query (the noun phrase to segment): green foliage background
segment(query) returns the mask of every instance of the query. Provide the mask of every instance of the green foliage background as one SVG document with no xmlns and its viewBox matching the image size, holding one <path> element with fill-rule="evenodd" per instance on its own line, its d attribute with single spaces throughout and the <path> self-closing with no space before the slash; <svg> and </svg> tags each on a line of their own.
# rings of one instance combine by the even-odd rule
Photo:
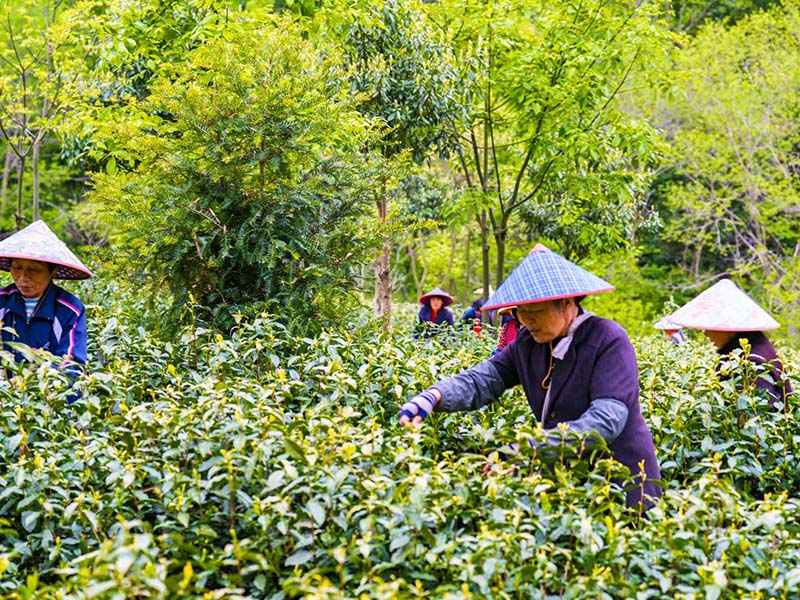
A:
<svg viewBox="0 0 800 600">
<path fill-rule="evenodd" d="M 752 365 L 738 354 L 724 366 L 735 378 L 721 383 L 714 374 L 715 353 L 699 335 L 677 348 L 652 331 L 652 321 L 728 272 L 783 322 L 775 342 L 798 390 L 798 197 L 798 2 L 683 3 L 559 2 L 540 7 L 523 0 L 374 1 L 71 0 L 57 3 L 4 3 L 0 17 L 0 104 L 5 156 L 0 225 L 5 234 L 33 216 L 36 189 L 40 213 L 100 276 L 74 289 L 88 305 L 90 365 L 78 403 L 67 406 L 68 382 L 41 351 L 24 367 L 1 358 L 17 386 L 0 379 L 0 590 L 3 598 L 706 598 L 795 598 L 800 596 L 800 425 L 795 397 L 773 411 L 752 385 Z M 603 452 L 569 437 L 554 455 L 525 455 L 514 474 L 483 473 L 487 453 L 501 444 L 541 436 L 518 389 L 479 413 L 435 416 L 416 432 L 397 427 L 397 407 L 420 389 L 489 355 L 497 332 L 456 331 L 422 344 L 411 339 L 419 292 L 440 285 L 455 293 L 457 318 L 486 277 L 495 287 L 538 241 L 561 251 L 618 286 L 616 292 L 587 299 L 586 308 L 624 324 L 638 348 L 643 410 L 654 434 L 666 494 L 645 517 L 622 506 L 626 473 Z M 368 270 L 379 248 L 391 249 L 396 293 L 395 329 L 387 334 L 367 309 L 374 282 Z M 20 157 L 40 139 L 39 186 L 33 183 L 33 155 Z M 386 223 L 375 220 L 375 200 L 388 203 Z"/>
</svg>

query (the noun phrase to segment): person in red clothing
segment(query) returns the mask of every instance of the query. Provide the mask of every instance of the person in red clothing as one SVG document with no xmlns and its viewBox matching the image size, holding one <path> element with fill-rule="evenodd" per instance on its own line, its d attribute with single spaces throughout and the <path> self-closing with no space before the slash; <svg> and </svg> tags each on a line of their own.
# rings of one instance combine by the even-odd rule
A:
<svg viewBox="0 0 800 600">
<path fill-rule="evenodd" d="M 491 354 L 493 355 L 501 351 L 515 339 L 516 335 L 520 328 L 521 324 L 517 316 L 517 307 L 515 306 L 500 308 L 497 312 L 501 317 L 502 321 L 501 329 L 498 338 L 497 349 Z"/>
<path fill-rule="evenodd" d="M 471 306 L 464 311 L 460 319 L 460 323 L 463 327 L 471 329 L 477 333 L 480 333 L 481 329 L 481 310 L 484 300 L 483 298 L 476 298 L 471 304 Z"/>
<path fill-rule="evenodd" d="M 452 296 L 440 288 L 436 288 L 420 297 L 419 301 L 422 305 L 418 314 L 418 321 L 415 333 L 415 337 L 429 338 L 446 326 L 454 326 L 454 321 L 453 314 L 447 307 L 452 304 L 453 300 Z"/>
</svg>

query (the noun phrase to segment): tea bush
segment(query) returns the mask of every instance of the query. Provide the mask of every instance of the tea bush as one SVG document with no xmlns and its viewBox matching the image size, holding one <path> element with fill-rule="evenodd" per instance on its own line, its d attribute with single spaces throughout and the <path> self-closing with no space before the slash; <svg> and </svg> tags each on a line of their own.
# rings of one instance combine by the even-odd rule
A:
<svg viewBox="0 0 800 600">
<path fill-rule="evenodd" d="M 479 339 L 468 331 L 418 342 L 401 323 L 392 337 L 367 320 L 311 338 L 296 338 L 269 314 L 241 320 L 230 335 L 185 326 L 167 341 L 136 324 L 137 301 L 98 285 L 90 311 L 92 369 L 78 383 L 82 398 L 68 406 L 69 381 L 42 355 L 17 372 L 15 385 L 0 386 L 0 591 L 4 598 L 488 598 L 791 598 L 800 595 L 800 532 L 797 452 L 800 430 L 794 402 L 772 413 L 757 392 L 717 380 L 709 348 L 695 341 L 676 348 L 658 337 L 638 339 L 643 408 L 654 435 L 664 474 L 665 496 L 645 516 L 624 507 L 625 471 L 598 446 L 578 454 L 570 443 L 552 455 L 526 455 L 512 474 L 501 464 L 484 476 L 487 452 L 511 440 L 539 436 L 519 389 L 474 414 L 435 415 L 420 430 L 402 430 L 396 423 L 397 408 L 411 393 L 490 354 L 496 331 Z M 798 374 L 800 353 L 786 348 L 786 367 Z M 748 366 L 734 360 L 734 372 Z"/>
</svg>

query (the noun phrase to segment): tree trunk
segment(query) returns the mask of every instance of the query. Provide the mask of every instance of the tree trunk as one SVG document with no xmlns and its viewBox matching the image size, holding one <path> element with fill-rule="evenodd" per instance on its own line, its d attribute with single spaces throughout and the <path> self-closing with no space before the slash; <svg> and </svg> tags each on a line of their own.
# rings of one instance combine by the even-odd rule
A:
<svg viewBox="0 0 800 600">
<path fill-rule="evenodd" d="M 488 218 L 487 211 L 482 208 L 479 220 L 481 235 L 482 263 L 482 282 L 484 290 L 488 290 L 490 285 L 490 252 Z M 488 323 L 492 322 L 488 311 L 481 311 L 481 318 L 483 322 Z"/>
<path fill-rule="evenodd" d="M 452 269 L 456 253 L 456 248 L 458 241 L 458 232 L 454 228 L 450 233 L 450 243 L 449 256 L 446 273 L 443 278 L 444 288 L 448 292 L 452 289 L 458 289 L 455 287 L 450 287 L 455 285 L 453 278 L 451 277 Z M 453 295 L 457 297 L 457 292 Z"/>
<path fill-rule="evenodd" d="M 496 285 L 499 286 L 504 279 L 505 272 L 504 268 L 507 230 L 507 219 L 506 215 L 503 215 L 500 227 L 493 232 L 496 246 Z"/>
<path fill-rule="evenodd" d="M 465 271 L 465 277 L 463 297 L 465 303 L 471 302 L 471 282 L 470 278 L 472 265 L 471 262 L 471 232 L 470 219 L 467 220 L 466 235 L 466 248 Z"/>
<path fill-rule="evenodd" d="M 39 217 L 40 198 L 39 191 L 40 174 L 39 172 L 40 154 L 42 141 L 42 137 L 41 133 L 38 133 L 35 138 L 33 143 L 32 162 L 32 174 L 33 178 L 32 183 L 32 221 L 37 221 Z"/>
<path fill-rule="evenodd" d="M 377 258 L 374 265 L 375 273 L 375 309 L 376 315 L 383 318 L 383 328 L 387 331 L 391 329 L 392 293 L 392 285 L 390 269 L 391 241 L 386 239 L 382 252 Z M 385 194 L 385 185 L 381 185 L 381 195 L 378 201 L 378 218 L 381 223 L 386 223 L 388 208 L 388 200 Z"/>
<path fill-rule="evenodd" d="M 25 160 L 24 156 L 19 156 L 17 166 L 18 177 L 17 180 L 17 211 L 15 215 L 16 228 L 18 230 L 22 229 L 24 224 L 23 203 L 23 180 L 25 164 Z"/>
<path fill-rule="evenodd" d="M 9 147 L 6 153 L 2 178 L 2 183 L 0 189 L 0 214 L 5 214 L 8 190 L 11 171 L 14 161 L 14 154 L 10 146 Z"/>
</svg>

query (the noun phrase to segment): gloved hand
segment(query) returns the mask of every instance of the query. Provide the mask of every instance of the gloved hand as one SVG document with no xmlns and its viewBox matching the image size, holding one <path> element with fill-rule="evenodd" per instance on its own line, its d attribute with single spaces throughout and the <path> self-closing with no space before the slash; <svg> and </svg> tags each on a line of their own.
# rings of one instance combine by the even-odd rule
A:
<svg viewBox="0 0 800 600">
<path fill-rule="evenodd" d="M 439 398 L 430 388 L 413 397 L 401 407 L 399 415 L 401 425 L 405 426 L 411 423 L 417 425 L 432 412 L 439 400 Z"/>
</svg>

